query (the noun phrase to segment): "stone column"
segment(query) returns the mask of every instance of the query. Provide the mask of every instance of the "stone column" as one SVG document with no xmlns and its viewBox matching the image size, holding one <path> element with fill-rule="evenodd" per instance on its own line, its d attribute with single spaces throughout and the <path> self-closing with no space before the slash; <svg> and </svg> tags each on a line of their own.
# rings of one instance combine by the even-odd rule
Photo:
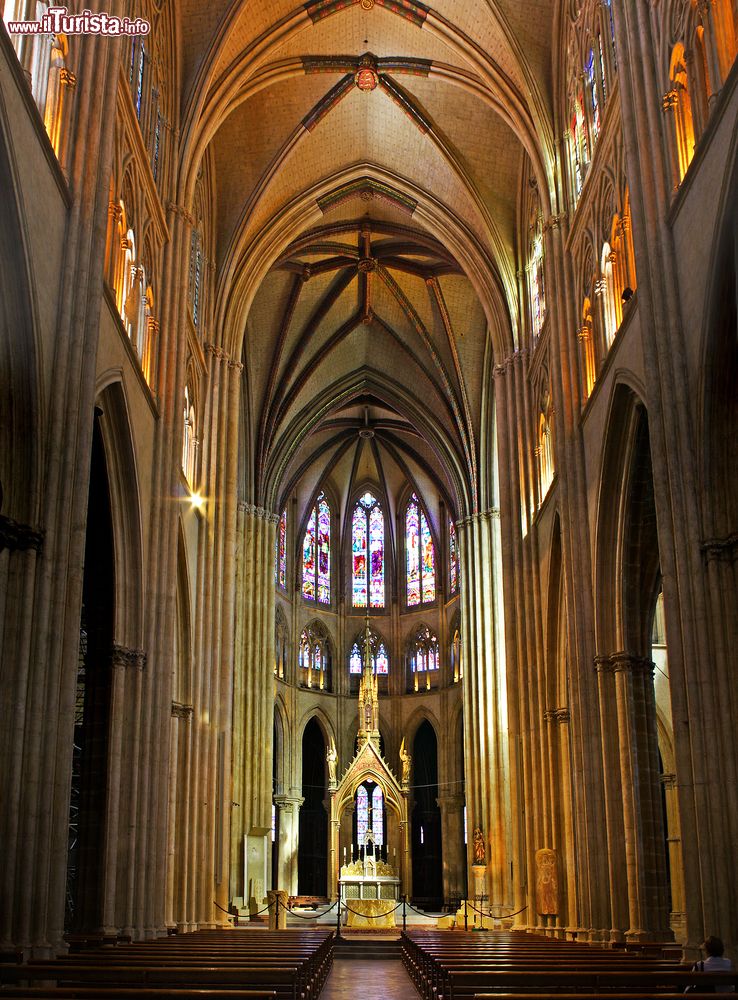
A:
<svg viewBox="0 0 738 1000">
<path fill-rule="evenodd" d="M 481 828 L 485 839 L 488 862 L 486 892 L 492 905 L 503 905 L 510 900 L 512 891 L 509 870 L 511 856 L 510 823 L 507 697 L 503 623 L 499 512 L 492 510 L 460 521 L 459 538 L 462 559 L 461 600 L 464 677 L 465 774 L 468 829 Z M 471 866 L 473 853 L 469 844 L 467 864 Z M 469 871 L 469 886 L 475 884 Z"/>
<path fill-rule="evenodd" d="M 463 817 L 464 795 L 448 793 L 439 795 L 436 801 L 441 813 L 442 846 L 443 856 L 443 893 L 446 900 L 450 899 L 456 892 L 461 895 L 463 889 L 465 862 L 463 844 Z"/>
<path fill-rule="evenodd" d="M 249 879 L 262 880 L 269 869 L 269 836 L 271 831 L 273 730 L 275 682 L 273 670 L 274 658 L 274 592 L 276 516 L 263 508 L 240 502 L 238 509 L 236 590 L 237 594 L 233 726 L 233 777 L 234 799 L 240 803 L 240 809 L 235 812 L 231 835 L 231 884 L 234 895 L 249 896 Z M 244 854 L 246 845 L 250 868 L 245 867 Z"/>
<path fill-rule="evenodd" d="M 624 834 L 625 858 L 628 888 L 629 927 L 625 938 L 630 941 L 658 939 L 667 935 L 666 915 L 663 911 L 661 879 L 665 885 L 662 857 L 663 831 L 660 814 L 654 815 L 653 791 L 658 789 L 658 776 L 653 774 L 649 752 L 650 730 L 655 735 L 655 703 L 652 690 L 649 700 L 645 682 L 653 688 L 650 663 L 625 651 L 612 654 L 615 676 Z"/>
<path fill-rule="evenodd" d="M 298 890 L 298 871 L 299 811 L 305 798 L 287 794 L 274 796 L 274 802 L 279 810 L 279 821 L 278 825 L 279 837 L 277 846 L 278 854 L 278 863 L 277 874 L 278 886 L 282 888 L 290 895 L 296 895 Z"/>
<path fill-rule="evenodd" d="M 618 723 L 616 701 L 616 688 L 613 662 L 608 655 L 599 655 L 594 658 L 597 677 L 600 719 L 602 736 L 601 743 L 605 805 L 610 911 L 609 941 L 618 942 L 624 940 L 624 932 L 628 929 L 627 888 L 622 802 L 623 796 L 621 773 L 618 752 Z"/>
</svg>

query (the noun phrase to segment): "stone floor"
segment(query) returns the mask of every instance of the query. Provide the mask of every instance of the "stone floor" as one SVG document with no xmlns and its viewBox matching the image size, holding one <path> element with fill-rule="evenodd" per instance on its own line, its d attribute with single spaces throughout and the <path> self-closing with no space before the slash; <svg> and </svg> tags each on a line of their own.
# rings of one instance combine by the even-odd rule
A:
<svg viewBox="0 0 738 1000">
<path fill-rule="evenodd" d="M 335 960 L 319 1000 L 416 1000 L 417 994 L 407 973 L 400 960 L 390 961 L 347 961 Z"/>
</svg>

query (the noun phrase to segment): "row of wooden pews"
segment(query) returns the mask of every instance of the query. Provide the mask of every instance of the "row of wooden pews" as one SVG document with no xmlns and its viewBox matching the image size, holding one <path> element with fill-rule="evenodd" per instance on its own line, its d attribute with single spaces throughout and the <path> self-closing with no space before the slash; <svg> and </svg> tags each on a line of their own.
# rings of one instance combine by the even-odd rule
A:
<svg viewBox="0 0 738 1000">
<path fill-rule="evenodd" d="M 22 964 L 0 964 L 0 998 L 36 998 L 50 1000 L 94 998 L 98 1000 L 269 1000 L 317 1000 L 333 962 L 333 931 L 285 930 L 277 932 L 242 930 L 204 931 L 152 941 L 100 947 L 85 947 L 76 953 L 52 960 L 37 960 Z"/>
<path fill-rule="evenodd" d="M 465 997 L 481 1000 L 574 1000 L 605 998 L 609 1000 L 643 1000 L 654 997 L 664 1000 L 678 996 L 683 1000 L 684 988 L 694 984 L 706 987 L 706 995 L 738 983 L 738 973 L 696 973 L 677 961 L 619 950 L 600 949 L 581 943 L 561 941 L 514 931 L 471 932 L 413 931 L 403 932 L 401 941 L 403 962 L 420 996 L 425 1000 L 460 1000 Z M 692 993 L 689 1000 L 699 1000 L 702 994 Z"/>
</svg>

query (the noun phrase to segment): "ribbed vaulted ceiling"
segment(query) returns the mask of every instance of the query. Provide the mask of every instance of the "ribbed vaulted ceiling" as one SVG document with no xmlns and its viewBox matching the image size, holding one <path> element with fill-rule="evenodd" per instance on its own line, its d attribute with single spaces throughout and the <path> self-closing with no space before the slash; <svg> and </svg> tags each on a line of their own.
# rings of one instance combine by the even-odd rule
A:
<svg viewBox="0 0 738 1000">
<path fill-rule="evenodd" d="M 393 497 L 408 483 L 445 502 L 457 517 L 490 503 L 490 390 L 492 365 L 515 349 L 519 316 L 516 218 L 522 173 L 535 177 L 546 210 L 552 159 L 551 109 L 541 95 L 550 93 L 551 39 L 556 33 L 554 0 L 439 0 L 433 8 L 410 0 L 312 0 L 299 6 L 287 0 L 198 3 L 182 3 L 187 60 L 182 68 L 188 120 L 184 135 L 194 183 L 204 156 L 209 156 L 217 192 L 216 261 L 220 331 L 228 353 L 242 351 L 247 389 L 246 417 L 247 489 L 254 501 L 276 510 L 294 490 L 301 499 L 301 516 L 320 482 L 329 477 L 344 495 L 363 479 L 376 482 Z"/>
</svg>

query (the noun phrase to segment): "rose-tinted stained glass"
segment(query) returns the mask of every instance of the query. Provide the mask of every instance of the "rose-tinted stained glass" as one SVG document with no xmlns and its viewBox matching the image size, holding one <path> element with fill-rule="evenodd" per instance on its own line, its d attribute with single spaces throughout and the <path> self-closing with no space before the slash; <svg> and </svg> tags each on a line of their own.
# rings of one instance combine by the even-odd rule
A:
<svg viewBox="0 0 738 1000">
<path fill-rule="evenodd" d="M 428 603 L 435 600 L 435 565 L 434 548 L 431 533 L 425 515 L 421 508 L 420 517 L 420 537 L 422 564 L 422 603 Z"/>
<path fill-rule="evenodd" d="M 457 538 L 455 525 L 453 521 L 449 521 L 449 547 L 450 569 L 450 588 L 452 595 L 457 592 L 459 583 L 458 564 Z"/>
<path fill-rule="evenodd" d="M 367 788 L 362 784 L 357 791 L 356 798 L 357 820 L 357 841 L 360 846 L 364 845 L 368 828 L 368 808 L 369 804 Z"/>
<path fill-rule="evenodd" d="M 352 583 L 353 605 L 357 607 L 365 607 L 380 608 L 384 607 L 384 521 L 381 507 L 376 498 L 368 491 L 359 500 L 354 510 L 352 522 Z"/>
<path fill-rule="evenodd" d="M 318 496 L 315 506 L 311 512 L 303 542 L 303 558 L 302 593 L 304 598 L 326 604 L 330 604 L 331 597 L 330 584 L 330 507 L 322 491 Z"/>
<path fill-rule="evenodd" d="M 352 558 L 353 604 L 357 607 L 367 607 L 367 517 L 365 511 L 359 503 L 354 510 L 352 526 Z"/>
<path fill-rule="evenodd" d="M 381 788 L 377 785 L 374 789 L 372 796 L 372 829 L 375 845 L 380 846 L 384 844 L 383 801 L 383 794 Z"/>
<path fill-rule="evenodd" d="M 420 550 L 419 535 L 420 529 L 418 504 L 414 495 L 408 506 L 406 514 L 406 564 L 407 602 L 410 607 L 419 605 L 421 601 L 420 578 Z"/>
<path fill-rule="evenodd" d="M 363 667 L 363 660 L 358 643 L 355 642 L 351 650 L 349 661 L 349 666 L 350 674 L 361 674 Z"/>
<path fill-rule="evenodd" d="M 286 588 L 286 545 L 287 523 L 287 513 L 285 509 L 281 514 L 278 527 L 277 544 L 277 556 L 276 579 L 277 584 L 282 588 Z"/>
<path fill-rule="evenodd" d="M 317 573 L 317 594 L 319 603 L 330 604 L 330 509 L 328 503 L 323 494 L 318 498 L 317 511 L 318 534 L 317 539 L 318 560 Z"/>
<path fill-rule="evenodd" d="M 369 517 L 370 556 L 371 561 L 370 598 L 371 608 L 384 608 L 384 522 L 381 508 L 377 505 L 372 510 Z"/>
<path fill-rule="evenodd" d="M 436 596 L 435 585 L 435 559 L 433 542 L 427 519 L 414 493 L 407 506 L 405 518 L 406 537 L 405 541 L 406 551 L 406 572 L 407 602 L 410 607 L 434 601 Z"/>
<path fill-rule="evenodd" d="M 313 508 L 307 525 L 303 543 L 303 573 L 302 592 L 304 599 L 315 600 L 316 593 L 315 589 L 316 541 L 315 535 L 316 527 L 316 514 Z"/>
</svg>

